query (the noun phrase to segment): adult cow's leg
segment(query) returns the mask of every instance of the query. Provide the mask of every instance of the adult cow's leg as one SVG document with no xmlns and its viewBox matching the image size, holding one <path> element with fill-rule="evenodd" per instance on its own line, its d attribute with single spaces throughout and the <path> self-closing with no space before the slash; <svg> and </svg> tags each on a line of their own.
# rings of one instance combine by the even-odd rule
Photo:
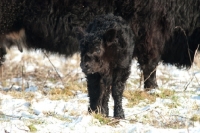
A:
<svg viewBox="0 0 200 133">
<path fill-rule="evenodd" d="M 156 71 L 158 64 L 158 63 L 160 60 L 161 53 L 160 55 L 159 53 L 159 49 L 153 48 L 153 49 L 145 54 L 141 55 L 142 59 L 138 58 L 138 61 L 140 65 L 141 69 L 143 73 L 144 87 L 146 91 L 150 90 L 154 88 L 158 87 L 156 79 Z"/>
<path fill-rule="evenodd" d="M 5 47 L 0 47 L 0 67 L 2 65 L 5 60 L 6 51 Z"/>
<path fill-rule="evenodd" d="M 144 82 L 144 86 L 145 90 L 150 90 L 158 86 L 156 80 L 156 70 L 159 60 L 160 62 L 161 52 L 159 51 L 162 51 L 162 45 L 158 45 L 161 44 L 157 41 L 156 43 L 148 43 L 148 41 L 143 42 L 143 41 L 144 40 L 148 40 L 144 38 L 140 40 L 141 42 L 137 42 L 136 45 L 134 53 L 138 60 L 139 66 L 141 69 L 143 73 Z M 150 42 L 155 42 L 153 41 L 152 41 Z"/>
<path fill-rule="evenodd" d="M 147 91 L 152 89 L 156 87 L 158 87 L 156 79 L 156 70 L 157 64 L 156 64 L 157 62 L 152 63 L 154 64 L 150 64 L 146 63 L 148 64 L 144 64 L 141 66 L 142 72 L 143 70 L 144 85 L 145 90 L 147 90 Z"/>
</svg>

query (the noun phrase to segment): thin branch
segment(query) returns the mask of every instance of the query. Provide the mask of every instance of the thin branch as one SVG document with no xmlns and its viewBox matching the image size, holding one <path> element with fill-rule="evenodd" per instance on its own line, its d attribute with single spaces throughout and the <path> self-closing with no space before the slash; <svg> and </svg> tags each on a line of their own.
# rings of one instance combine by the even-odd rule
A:
<svg viewBox="0 0 200 133">
<path fill-rule="evenodd" d="M 53 67 L 55 71 L 60 79 L 63 85 L 63 83 L 62 78 L 56 69 L 56 68 L 53 64 L 49 58 L 49 57 L 46 52 L 43 52 L 45 56 L 46 56 L 50 63 Z"/>
<path fill-rule="evenodd" d="M 194 79 L 195 75 L 191 78 L 191 79 L 186 85 L 184 88 L 185 88 L 184 91 L 186 91 L 189 85 L 192 81 Z M 188 52 L 190 59 L 192 65 L 192 61 L 190 53 L 190 49 L 188 47 Z M 198 44 L 196 51 L 195 49 L 194 57 L 195 57 L 198 51 L 199 46 Z M 193 58 L 193 60 L 194 60 L 194 59 Z M 197 78 L 196 77 L 196 79 L 197 79 Z"/>
<path fill-rule="evenodd" d="M 25 90 L 23 82 L 23 77 L 24 73 L 23 75 L 24 67 L 24 62 L 23 60 L 22 67 L 22 72 L 21 70 L 22 74 L 21 72 L 22 81 L 21 79 L 22 84 L 21 82 L 22 86 L 22 91 L 24 91 Z"/>
<path fill-rule="evenodd" d="M 8 90 L 8 91 L 12 89 L 15 84 L 13 83 L 9 89 Z"/>
<path fill-rule="evenodd" d="M 190 83 L 191 83 L 195 76 L 193 76 L 189 82 L 188 82 L 184 88 L 185 88 L 184 91 L 186 91 Z"/>
<path fill-rule="evenodd" d="M 145 83 L 147 79 L 149 79 L 152 74 L 156 71 L 157 67 L 149 74 L 149 75 L 144 81 Z"/>
</svg>

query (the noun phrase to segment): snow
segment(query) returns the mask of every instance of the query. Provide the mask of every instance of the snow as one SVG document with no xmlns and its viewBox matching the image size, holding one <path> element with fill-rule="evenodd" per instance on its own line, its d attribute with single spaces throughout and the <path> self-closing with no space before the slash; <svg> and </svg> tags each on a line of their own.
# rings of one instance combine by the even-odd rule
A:
<svg viewBox="0 0 200 133">
<path fill-rule="evenodd" d="M 5 87 L 2 82 L 0 85 L 0 133 L 24 133 L 31 132 L 30 125 L 33 125 L 37 133 L 161 133 L 200 133 L 200 121 L 194 122 L 189 119 L 195 114 L 200 115 L 200 89 L 198 81 L 200 74 L 197 66 L 189 70 L 180 70 L 173 66 L 165 66 L 160 63 L 157 73 L 157 77 L 160 88 L 166 88 L 176 91 L 177 101 L 180 105 L 175 108 L 171 108 L 166 104 L 172 104 L 175 102 L 171 99 L 156 98 L 155 103 L 149 103 L 142 101 L 138 104 L 131 107 L 127 107 L 128 100 L 124 97 L 123 100 L 123 105 L 126 118 L 121 120 L 113 119 L 113 121 L 117 121 L 117 124 L 103 124 L 91 114 L 88 114 L 88 97 L 86 93 L 78 90 L 73 97 L 70 97 L 67 101 L 62 99 L 60 100 L 51 100 L 48 95 L 44 95 L 38 86 L 37 87 L 31 77 L 28 82 L 20 77 L 14 77 L 9 80 L 13 83 L 21 83 L 22 79 L 29 83 L 29 86 L 22 92 L 22 88 L 21 84 L 8 85 Z M 26 54 L 35 59 L 28 59 L 31 60 L 37 59 L 39 63 L 44 63 L 43 67 L 47 66 L 52 67 L 50 63 L 48 64 L 48 59 L 44 57 L 41 51 L 35 51 L 20 53 L 15 49 L 11 52 L 15 55 L 13 59 L 9 53 L 7 56 L 7 61 L 4 63 L 16 63 L 22 60 Z M 129 89 L 134 89 L 139 88 L 139 83 L 133 83 L 132 81 L 140 78 L 140 71 L 137 66 L 137 62 L 133 61 L 132 70 L 131 68 L 132 73 L 128 81 L 131 86 Z M 62 56 L 50 55 L 49 57 L 61 75 L 64 75 L 61 70 L 62 65 L 68 61 Z M 8 93 L 11 89 L 24 93 L 32 92 L 35 95 L 33 99 L 28 100 L 23 97 L 17 97 L 13 96 Z M 48 91 L 56 87 L 64 90 L 64 85 L 59 82 L 45 82 L 43 91 Z M 26 63 L 25 60 L 26 72 L 34 72 L 39 65 L 33 63 Z M 84 76 L 81 72 L 81 70 L 78 66 L 71 71 L 72 75 L 79 73 L 83 78 L 80 82 L 85 81 Z M 109 106 L 109 115 L 112 119 L 113 113 L 113 99 L 110 97 Z M 80 63 L 76 60 L 72 58 L 68 59 L 70 64 L 78 64 Z M 148 93 L 160 93 L 160 90 L 156 89 Z M 161 78 L 169 79 L 169 82 L 164 82 Z M 175 124 L 174 127 L 171 125 Z"/>
</svg>

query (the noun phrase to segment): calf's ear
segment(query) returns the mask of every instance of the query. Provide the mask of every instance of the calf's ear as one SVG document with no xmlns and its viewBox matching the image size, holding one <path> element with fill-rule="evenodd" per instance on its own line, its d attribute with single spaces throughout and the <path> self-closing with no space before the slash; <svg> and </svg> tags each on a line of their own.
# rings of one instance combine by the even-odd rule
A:
<svg viewBox="0 0 200 133">
<path fill-rule="evenodd" d="M 110 29 L 108 30 L 104 33 L 103 38 L 107 45 L 108 46 L 112 45 L 114 43 L 111 43 L 115 40 L 117 32 L 116 29 Z"/>
</svg>

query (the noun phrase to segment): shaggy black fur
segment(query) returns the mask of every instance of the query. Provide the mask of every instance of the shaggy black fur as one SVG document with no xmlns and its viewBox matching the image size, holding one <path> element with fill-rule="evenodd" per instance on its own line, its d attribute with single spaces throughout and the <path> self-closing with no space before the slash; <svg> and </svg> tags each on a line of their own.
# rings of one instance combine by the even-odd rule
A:
<svg viewBox="0 0 200 133">
<path fill-rule="evenodd" d="M 0 0 L 0 64 L 4 59 L 3 57 L 6 53 L 6 48 L 16 44 L 21 52 L 22 50 L 21 42 L 24 42 L 28 48 L 40 48 L 52 52 L 56 52 L 68 56 L 80 50 L 74 29 L 74 27 L 78 26 L 85 28 L 88 23 L 97 15 L 104 14 L 112 12 L 116 15 L 122 16 L 130 25 L 136 37 L 135 42 L 136 43 L 134 55 L 138 60 L 139 66 L 143 72 L 144 78 L 144 88 L 153 88 L 157 86 L 156 79 L 156 68 L 159 62 L 162 61 L 167 64 L 173 64 L 180 68 L 185 67 L 189 68 L 192 65 L 195 51 L 200 43 L 200 0 Z"/>
<path fill-rule="evenodd" d="M 112 92 L 112 96 L 114 100 L 114 117 L 120 118 L 124 118 L 124 113 L 122 107 L 122 96 L 126 81 L 130 73 L 131 61 L 133 57 L 134 43 L 134 37 L 131 29 L 125 21 L 121 17 L 117 17 L 111 14 L 97 17 L 93 22 L 89 24 L 88 28 L 86 29 L 87 33 L 85 34 L 83 38 L 80 42 L 81 52 L 81 62 L 80 67 L 81 65 L 82 71 L 86 74 L 87 82 L 88 92 L 90 100 L 90 104 L 89 111 L 93 111 L 100 112 L 108 117 L 108 103 L 110 92 Z"/>
<path fill-rule="evenodd" d="M 162 61 L 166 64 L 171 64 L 175 65 L 180 68 L 184 67 L 188 68 L 192 65 L 194 58 L 195 51 L 200 43 L 200 0 L 118 0 L 117 3 L 116 14 L 123 16 L 126 20 L 130 22 L 130 26 L 131 26 L 134 32 L 136 38 L 135 43 L 136 43 L 135 47 L 134 56 L 137 58 L 144 76 L 144 88 L 153 88 L 157 86 L 156 79 L 156 68 L 159 62 Z"/>
<path fill-rule="evenodd" d="M 85 28 L 88 23 L 97 15 L 103 14 L 114 11 L 113 1 L 101 0 L 64 0 L 1 0 L 0 3 L 0 63 L 4 60 L 3 58 L 6 53 L 6 47 L 8 48 L 16 44 L 21 52 L 22 50 L 22 44 L 24 44 L 29 48 L 44 49 L 51 52 L 54 52 L 68 56 L 73 54 L 79 51 L 79 47 L 75 32 L 74 31 L 74 27 L 81 26 L 79 27 Z"/>
</svg>

